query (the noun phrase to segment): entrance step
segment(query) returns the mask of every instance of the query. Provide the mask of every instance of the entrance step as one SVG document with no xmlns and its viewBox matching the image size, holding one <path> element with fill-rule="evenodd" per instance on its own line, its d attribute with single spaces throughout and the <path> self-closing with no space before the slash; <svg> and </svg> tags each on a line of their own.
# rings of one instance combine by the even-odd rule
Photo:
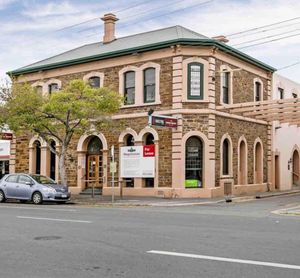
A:
<svg viewBox="0 0 300 278">
<path fill-rule="evenodd" d="M 81 192 L 80 195 L 90 195 L 91 197 L 92 193 L 92 188 L 87 188 Z M 94 190 L 94 194 L 97 195 L 102 195 L 102 188 L 95 188 Z"/>
</svg>

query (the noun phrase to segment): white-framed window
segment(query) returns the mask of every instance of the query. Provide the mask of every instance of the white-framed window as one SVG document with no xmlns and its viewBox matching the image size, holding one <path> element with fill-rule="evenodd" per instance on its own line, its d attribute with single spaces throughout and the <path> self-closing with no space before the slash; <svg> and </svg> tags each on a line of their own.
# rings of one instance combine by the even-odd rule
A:
<svg viewBox="0 0 300 278">
<path fill-rule="evenodd" d="M 220 70 L 220 103 L 223 104 L 232 104 L 233 102 L 232 88 L 233 72 L 231 68 L 227 65 L 221 65 Z"/>
<path fill-rule="evenodd" d="M 104 73 L 100 72 L 91 72 L 83 76 L 83 80 L 88 83 L 91 87 L 96 88 L 98 88 L 103 87 L 104 79 Z"/>
<path fill-rule="evenodd" d="M 124 73 L 124 105 L 131 105 L 135 104 L 135 89 L 136 91 L 135 83 L 136 75 L 134 71 L 128 71 Z"/>
<path fill-rule="evenodd" d="M 263 101 L 263 83 L 260 78 L 255 78 L 254 81 L 254 101 L 258 102 L 259 101 Z"/>
<path fill-rule="evenodd" d="M 284 89 L 279 87 L 278 88 L 278 95 L 279 99 L 284 99 Z"/>
<path fill-rule="evenodd" d="M 48 80 L 45 84 L 45 88 L 44 90 L 50 95 L 54 92 L 56 92 L 60 90 L 62 86 L 62 82 L 60 80 L 56 79 L 53 78 L 53 79 Z"/>
<path fill-rule="evenodd" d="M 160 65 L 152 62 L 147 62 L 139 67 L 131 66 L 125 67 L 119 71 L 119 92 L 124 98 L 124 107 L 156 105 L 160 104 L 160 96 L 159 92 L 160 78 Z"/>
<path fill-rule="evenodd" d="M 155 92 L 156 88 L 155 83 L 155 68 L 151 67 L 150 67 L 143 70 L 143 74 L 144 80 L 143 79 L 144 85 L 144 103 L 148 103 L 155 102 Z"/>
<path fill-rule="evenodd" d="M 182 65 L 182 72 L 183 92 L 182 97 L 183 95 L 183 102 L 208 102 L 208 71 L 209 65 L 208 61 L 199 57 L 191 57 L 183 60 Z"/>
</svg>

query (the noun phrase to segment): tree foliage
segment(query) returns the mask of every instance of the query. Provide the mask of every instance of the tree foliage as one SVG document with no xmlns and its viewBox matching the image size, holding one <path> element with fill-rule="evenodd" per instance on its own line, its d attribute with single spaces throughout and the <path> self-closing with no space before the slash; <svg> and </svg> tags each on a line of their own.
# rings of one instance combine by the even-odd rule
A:
<svg viewBox="0 0 300 278">
<path fill-rule="evenodd" d="M 121 104 L 122 99 L 118 93 L 106 88 L 93 88 L 88 84 L 81 80 L 73 80 L 63 89 L 50 95 L 42 94 L 38 90 L 27 83 L 21 84 L 14 83 L 11 90 L 2 90 L 0 95 L 1 107 L 0 121 L 2 125 L 8 125 L 10 129 L 18 135 L 22 134 L 35 134 L 46 141 L 51 151 L 55 153 L 59 159 L 60 177 L 63 184 L 67 183 L 65 172 L 65 155 L 74 134 L 82 135 L 90 130 L 96 130 L 104 126 L 108 127 L 112 123 L 111 116 L 113 113 L 117 112 Z M 60 148 L 54 149 L 50 146 L 53 139 L 59 142 Z"/>
</svg>

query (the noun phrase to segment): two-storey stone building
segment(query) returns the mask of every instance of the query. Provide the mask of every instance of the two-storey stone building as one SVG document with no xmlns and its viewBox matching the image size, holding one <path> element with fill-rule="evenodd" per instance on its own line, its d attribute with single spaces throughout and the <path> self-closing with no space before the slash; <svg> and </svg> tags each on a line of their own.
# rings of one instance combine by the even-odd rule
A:
<svg viewBox="0 0 300 278">
<path fill-rule="evenodd" d="M 109 163 L 109 149 L 113 144 L 117 152 L 116 159 L 119 165 L 119 151 L 122 146 L 155 144 L 155 177 L 127 179 L 122 190 L 124 195 L 154 196 L 205 197 L 221 196 L 229 189 L 234 195 L 267 190 L 271 185 L 271 126 L 266 122 L 222 112 L 216 108 L 230 104 L 270 99 L 273 68 L 227 45 L 222 38 L 211 39 L 180 26 L 171 27 L 121 38 L 115 38 L 114 31 L 116 18 L 112 13 L 104 16 L 105 35 L 102 42 L 86 45 L 16 70 L 11 73 L 18 82 L 29 82 L 43 93 L 52 93 L 65 86 L 67 82 L 73 79 L 82 79 L 97 87 L 106 86 L 118 91 L 126 99 L 119 112 L 113 116 L 114 121 L 122 121 L 122 129 L 109 132 L 105 130 L 92 134 L 85 134 L 73 139 L 67 158 L 67 171 L 70 189 L 77 194 L 88 187 L 90 180 L 98 180 L 97 186 L 102 188 L 105 195 L 111 194 Z M 13 142 L 11 166 L 12 171 L 21 172 L 41 173 L 58 179 L 57 160 L 40 138 L 33 135 L 31 138 L 19 137 Z M 178 117 L 178 128 L 159 128 L 148 125 L 148 109 L 153 109 L 155 115 Z M 120 189 L 117 185 L 114 190 L 119 193 Z"/>
</svg>

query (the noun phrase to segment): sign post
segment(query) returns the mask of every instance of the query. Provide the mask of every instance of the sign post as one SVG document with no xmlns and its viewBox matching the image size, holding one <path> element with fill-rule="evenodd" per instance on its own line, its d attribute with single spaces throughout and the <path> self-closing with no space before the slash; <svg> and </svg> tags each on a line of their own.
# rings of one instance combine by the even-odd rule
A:
<svg viewBox="0 0 300 278">
<path fill-rule="evenodd" d="M 116 170 L 111 168 L 113 168 L 115 167 L 114 154 L 114 145 L 112 145 L 111 150 L 111 166 L 113 167 L 110 167 L 111 169 L 112 176 L 112 205 L 114 202 L 114 181 L 115 183 L 114 178 L 115 178 L 114 175 L 115 171 L 113 170 Z"/>
</svg>

